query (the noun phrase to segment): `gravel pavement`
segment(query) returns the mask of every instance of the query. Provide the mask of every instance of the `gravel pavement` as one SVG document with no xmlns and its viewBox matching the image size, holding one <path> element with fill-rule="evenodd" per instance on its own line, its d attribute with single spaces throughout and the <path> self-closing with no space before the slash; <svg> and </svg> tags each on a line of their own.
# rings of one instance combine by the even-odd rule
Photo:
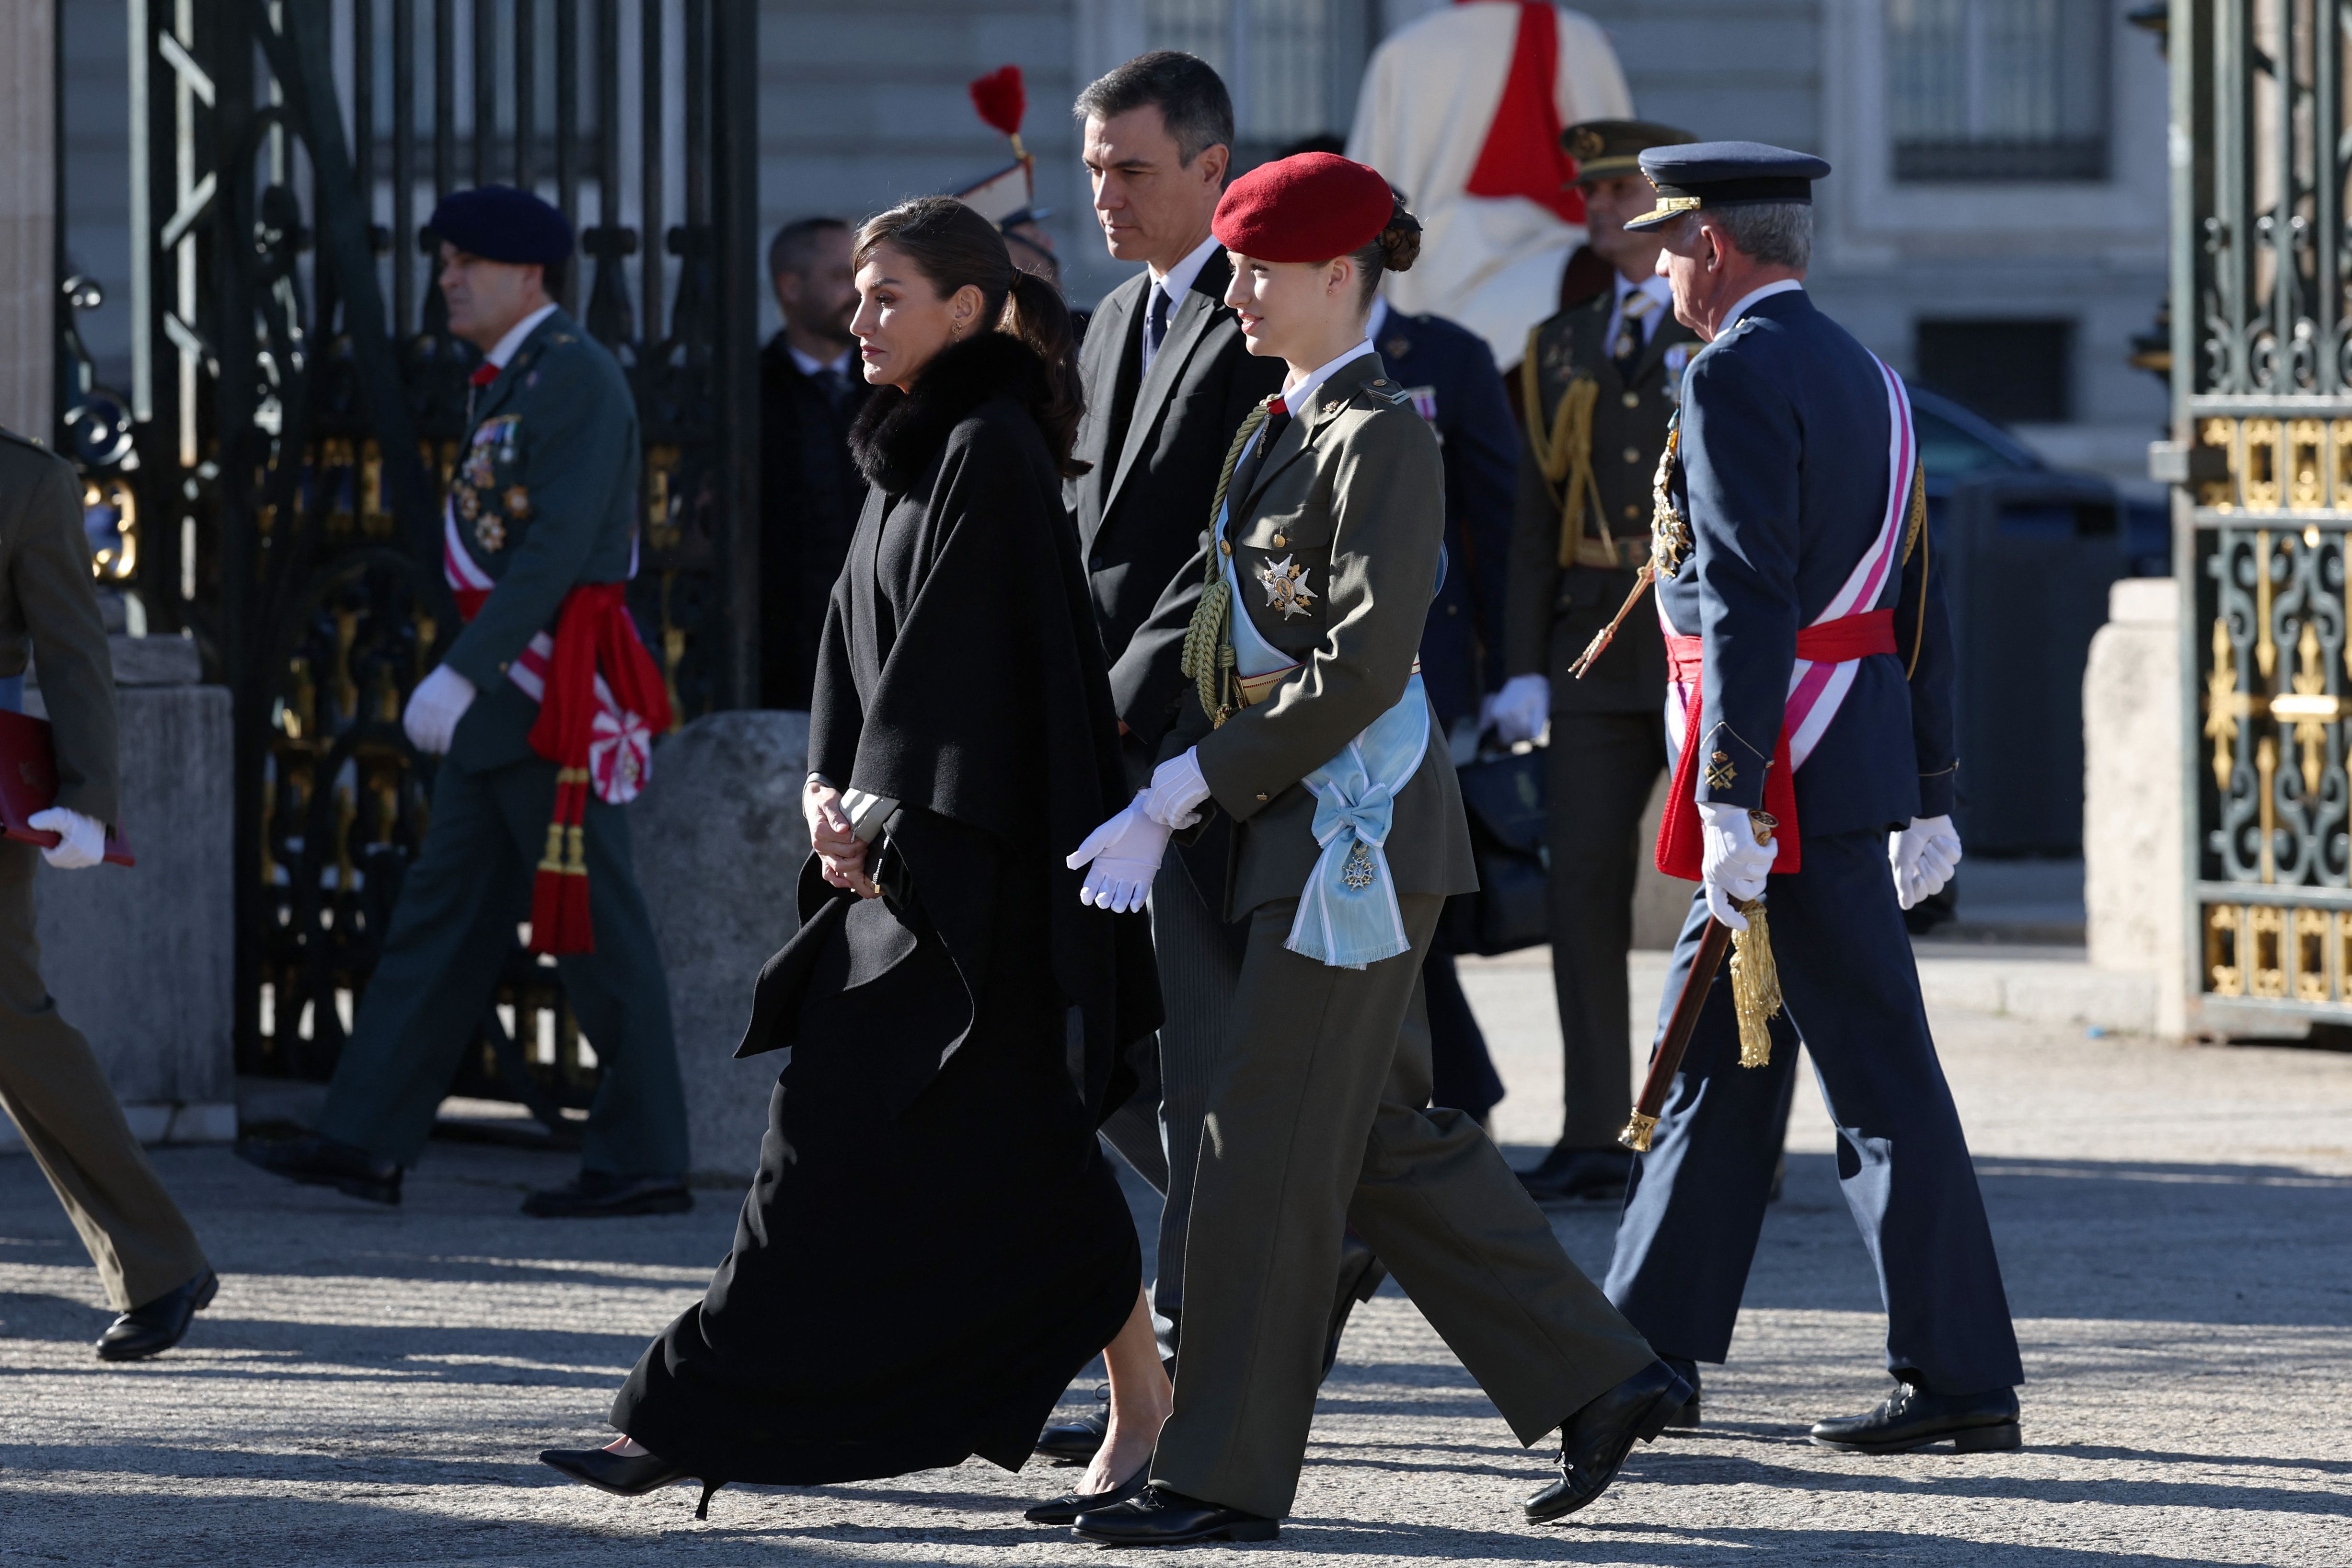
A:
<svg viewBox="0 0 2352 1568">
<path fill-rule="evenodd" d="M 1935 1021 L 1988 1196 L 2029 1373 L 2022 1454 L 1846 1458 L 1805 1444 L 1811 1419 L 1866 1407 L 1883 1394 L 1880 1318 L 1868 1263 L 1835 1185 L 1830 1131 L 1810 1092 L 1798 1098 L 1785 1197 L 1769 1216 L 1729 1366 L 1707 1371 L 1706 1429 L 1639 1450 L 1607 1497 L 1563 1527 L 1525 1527 L 1514 1501 L 1545 1481 L 1545 1454 L 1519 1450 L 1475 1384 L 1394 1287 L 1359 1311 L 1319 1410 L 1297 1511 L 1274 1546 L 1199 1548 L 1190 1561 L 1417 1563 L 1450 1559 L 1727 1568 L 1756 1563 L 1951 1564 L 2352 1564 L 2352 1056 L 2292 1048 L 2178 1046 L 1948 1011 Z M 28 1157 L 0 1159 L 0 1562 L 509 1564 L 1090 1562 L 1093 1550 L 1024 1524 L 1019 1509 L 1075 1479 L 1074 1471 L 965 1467 L 879 1484 L 723 1491 L 698 1524 L 689 1488 L 629 1501 L 564 1484 L 532 1460 L 539 1447 L 601 1441 L 610 1394 L 651 1333 L 694 1297 L 729 1241 L 738 1194 L 709 1192 L 687 1218 L 535 1223 L 514 1212 L 522 1191 L 567 1173 L 557 1155 L 436 1142 L 396 1212 L 270 1181 L 215 1148 L 157 1152 L 225 1277 L 221 1295 L 179 1352 L 143 1366 L 103 1368 L 89 1347 L 109 1319 L 82 1252 Z M 1549 979 L 1538 954 L 1465 968 L 1511 1089 L 1495 1130 L 1525 1164 L 1554 1134 L 1559 1077 Z M 1554 1211 L 1561 1238 L 1588 1270 L 1606 1268 L 1613 1214 L 1590 1205 Z M 1657 993 L 1659 961 L 1636 955 L 1637 1017 Z"/>
</svg>

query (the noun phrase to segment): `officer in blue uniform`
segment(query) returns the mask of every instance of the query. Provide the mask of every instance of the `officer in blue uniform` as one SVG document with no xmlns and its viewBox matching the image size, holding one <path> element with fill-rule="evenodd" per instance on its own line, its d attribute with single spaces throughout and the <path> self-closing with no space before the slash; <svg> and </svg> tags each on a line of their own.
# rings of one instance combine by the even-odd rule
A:
<svg viewBox="0 0 2352 1568">
<path fill-rule="evenodd" d="M 410 698 L 404 725 L 420 752 L 446 753 L 435 774 L 429 832 L 393 912 L 383 948 L 335 1073 L 316 1135 L 238 1148 L 243 1156 L 275 1173 L 380 1203 L 398 1203 L 403 1168 L 419 1155 L 464 1051 L 475 1041 L 519 921 L 531 915 L 534 868 L 544 868 L 560 769 L 530 743 L 541 702 L 561 678 L 547 638 L 573 590 L 610 592 L 633 573 L 641 442 L 633 398 L 616 360 L 553 301 L 573 247 L 569 222 L 551 205 L 516 188 L 486 186 L 450 195 L 432 215 L 452 331 L 484 352 L 469 396 L 470 431 L 446 503 L 443 566 L 468 624 Z M 625 812 L 590 789 L 582 836 L 593 949 L 558 956 L 567 1001 L 597 1054 L 603 1076 L 583 1134 L 583 1171 L 572 1184 L 529 1195 L 523 1211 L 545 1217 L 678 1212 L 691 1207 L 683 1096 L 666 981 L 648 912 L 635 879 Z"/>
<path fill-rule="evenodd" d="M 1656 147 L 1640 155 L 1659 205 L 1632 224 L 1659 232 L 1677 318 L 1708 342 L 1690 363 L 1664 486 L 1675 514 L 1659 518 L 1658 592 L 1679 711 L 1668 721 L 1678 752 L 1673 831 L 1687 833 L 1703 881 L 1675 952 L 1665 994 L 1675 998 L 1709 919 L 1745 930 L 1741 903 L 1763 896 L 1787 1017 L 1767 1067 L 1741 1067 L 1730 979 L 1717 975 L 1649 1152 L 1637 1161 L 1606 1289 L 1612 1300 L 1696 1388 L 1694 1362 L 1725 1359 L 1764 1211 L 1780 1131 L 1775 1109 L 1796 1063 L 1788 1027 L 1806 1045 L 1840 1139 L 1841 1183 L 1879 1272 L 1895 1390 L 1873 1412 L 1814 1425 L 1815 1442 L 1859 1452 L 1895 1452 L 1948 1440 L 1962 1450 L 2017 1447 L 2020 1360 L 1979 1188 L 1928 1030 L 1902 910 L 1943 885 L 1960 852 L 1948 818 L 1955 791 L 1950 638 L 1920 521 L 1917 461 L 1900 382 L 1806 297 L 1813 181 L 1830 172 L 1822 160 L 1753 142 Z"/>
</svg>

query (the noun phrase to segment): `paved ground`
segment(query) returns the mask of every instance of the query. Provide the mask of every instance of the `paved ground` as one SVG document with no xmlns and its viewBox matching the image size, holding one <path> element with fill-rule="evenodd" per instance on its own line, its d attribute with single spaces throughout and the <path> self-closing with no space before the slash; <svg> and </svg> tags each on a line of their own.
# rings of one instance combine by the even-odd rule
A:
<svg viewBox="0 0 2352 1568">
<path fill-rule="evenodd" d="M 1877 1398 L 1879 1321 L 1868 1267 L 1835 1187 L 1826 1123 L 1801 1094 L 1786 1196 L 1769 1219 L 1730 1366 L 1708 1378 L 1706 1430 L 1640 1451 L 1612 1494 L 1566 1528 L 1526 1529 L 1511 1502 L 1543 1481 L 1543 1456 L 1523 1452 L 1407 1300 L 1384 1294 L 1360 1314 L 1320 1412 L 1297 1513 L 1278 1547 L 1203 1550 L 1269 1565 L 1298 1556 L 1397 1563 L 1455 1558 L 1725 1568 L 1746 1563 L 1996 1564 L 2008 1568 L 2167 1563 L 2345 1564 L 2352 1551 L 2352 1056 L 2271 1048 L 2183 1047 L 1947 1012 L 1938 1037 L 1977 1150 L 2029 1366 L 2026 1453 L 1846 1459 L 1804 1445 L 1804 1423 Z M 700 1525 L 686 1489 L 631 1502 L 563 1485 L 530 1461 L 538 1447 L 594 1438 L 613 1388 L 650 1332 L 696 1293 L 730 1231 L 733 1195 L 713 1193 L 689 1220 L 549 1226 L 513 1214 L 523 1188 L 563 1173 L 551 1156 L 436 1144 L 396 1214 L 267 1182 L 216 1149 L 161 1153 L 227 1279 L 185 1350 L 152 1365 L 102 1370 L 87 1347 L 106 1321 L 82 1255 L 27 1159 L 0 1161 L 0 1562 L 510 1564 L 1082 1562 L 1087 1550 L 1023 1525 L 1017 1510 L 1069 1479 L 1070 1471 L 1000 1473 L 979 1463 L 889 1484 L 722 1494 Z M 1522 1161 L 1550 1136 L 1557 1073 L 1545 972 L 1507 962 L 1468 977 L 1512 1084 L 1496 1132 Z M 1611 1216 L 1589 1208 L 1557 1215 L 1562 1238 L 1589 1269 L 1606 1265 Z M 1636 977 L 1654 995 L 1658 965 L 1641 960 Z"/>
</svg>

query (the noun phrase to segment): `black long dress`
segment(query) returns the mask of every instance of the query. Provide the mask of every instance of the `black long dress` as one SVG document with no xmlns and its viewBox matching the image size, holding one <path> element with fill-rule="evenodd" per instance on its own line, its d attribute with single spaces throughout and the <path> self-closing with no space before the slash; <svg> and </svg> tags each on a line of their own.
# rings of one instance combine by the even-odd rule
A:
<svg viewBox="0 0 2352 1568">
<path fill-rule="evenodd" d="M 828 782 L 898 801 L 868 864 L 888 897 L 866 900 L 824 884 L 813 858 L 797 890 L 802 929 L 761 972 L 742 1054 L 785 1052 L 757 1173 L 731 1250 L 705 1295 L 646 1352 L 614 1402 L 613 1424 L 661 1457 L 707 1479 L 815 1485 L 950 1466 L 973 1454 L 1017 1469 L 1066 1382 L 1116 1334 L 1137 1300 L 1141 1259 L 1131 1219 L 1094 1131 L 1132 1083 L 1124 1050 L 1158 1023 L 1158 993 L 1142 919 L 1085 909 L 1061 858 L 1125 799 L 1103 659 L 1052 457 L 1027 409 L 1042 371 L 1029 349 L 993 332 L 941 353 L 909 395 L 877 394 L 852 437 L 873 488 L 829 611 L 812 719 L 811 769 Z"/>
</svg>

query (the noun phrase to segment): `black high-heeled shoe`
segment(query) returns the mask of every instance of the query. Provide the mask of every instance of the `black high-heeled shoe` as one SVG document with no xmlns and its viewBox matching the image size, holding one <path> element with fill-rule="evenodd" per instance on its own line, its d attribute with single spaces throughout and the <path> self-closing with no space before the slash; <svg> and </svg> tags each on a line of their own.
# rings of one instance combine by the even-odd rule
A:
<svg viewBox="0 0 2352 1568">
<path fill-rule="evenodd" d="M 1112 1507 L 1141 1494 L 1149 1481 L 1151 1464 L 1149 1458 L 1125 1481 L 1106 1491 L 1088 1493 L 1072 1492 L 1024 1510 L 1024 1519 L 1033 1523 L 1053 1526 L 1073 1525 L 1080 1512 Z"/>
<path fill-rule="evenodd" d="M 551 1449 L 541 1451 L 540 1461 L 583 1483 L 615 1495 L 635 1498 L 690 1477 L 688 1472 L 648 1451 L 635 1456 L 622 1456 L 604 1447 L 581 1450 Z M 707 1521 L 709 1499 L 727 1483 L 723 1480 L 701 1479 L 703 1489 L 695 1516 Z"/>
</svg>

